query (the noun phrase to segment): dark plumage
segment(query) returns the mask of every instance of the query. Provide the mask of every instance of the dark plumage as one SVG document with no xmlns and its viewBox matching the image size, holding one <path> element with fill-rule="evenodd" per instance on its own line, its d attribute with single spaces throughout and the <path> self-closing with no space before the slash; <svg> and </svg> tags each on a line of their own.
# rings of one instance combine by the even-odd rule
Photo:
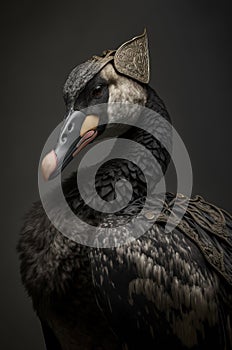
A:
<svg viewBox="0 0 232 350">
<path fill-rule="evenodd" d="M 175 196 L 167 193 L 161 216 L 153 226 L 143 235 L 132 242 L 115 248 L 91 248 L 77 243 L 63 236 L 53 225 L 48 218 L 40 202 L 36 202 L 26 217 L 21 233 L 18 245 L 18 251 L 20 256 L 22 281 L 29 295 L 32 299 L 34 308 L 42 323 L 47 349 L 63 350 L 86 349 L 160 349 L 167 345 L 175 349 L 206 349 L 213 346 L 218 349 L 230 349 L 232 345 L 231 332 L 231 301 L 232 297 L 231 286 L 232 219 L 230 215 L 199 198 L 193 199 L 180 225 L 168 234 L 164 228 Z M 116 72 L 112 64 L 108 63 L 98 66 L 86 63 L 73 71 L 65 85 L 64 94 L 68 110 L 84 108 L 109 101 L 126 101 L 139 103 L 158 113 L 166 120 L 170 119 L 164 104 L 154 90 Z M 131 183 L 133 190 L 132 198 L 126 207 L 114 214 L 103 214 L 95 211 L 85 204 L 76 185 L 76 174 L 63 182 L 63 190 L 69 206 L 78 217 L 98 227 L 99 238 L 103 228 L 109 229 L 109 240 L 111 233 L 110 228 L 128 222 L 136 215 L 141 215 L 141 209 L 144 204 L 147 190 L 145 178 L 139 167 L 125 159 L 115 159 L 105 163 L 99 169 L 96 176 L 96 188 L 99 195 L 107 202 L 115 198 L 115 182 L 124 177 Z M 165 173 L 170 159 L 168 150 L 148 133 L 136 127 L 125 130 L 115 126 L 106 128 L 99 137 L 115 136 L 120 129 L 119 138 L 123 137 L 144 145 L 151 152 Z M 146 162 L 146 155 L 132 148 L 124 150 L 125 154 L 136 152 L 138 163 L 146 167 L 155 187 L 162 175 L 158 169 L 155 173 Z M 100 81 L 105 89 L 100 98 L 96 98 L 91 92 Z M 57 207 L 53 209 L 55 218 L 58 222 L 64 219 L 57 202 Z M 161 131 L 168 142 L 171 137 L 170 130 L 159 124 Z M 153 207 L 155 208 L 160 197 L 154 197 Z M 185 198 L 180 198 L 179 208 Z M 105 115 L 105 123 L 110 116 Z M 86 181 L 86 192 L 89 185 Z"/>
</svg>

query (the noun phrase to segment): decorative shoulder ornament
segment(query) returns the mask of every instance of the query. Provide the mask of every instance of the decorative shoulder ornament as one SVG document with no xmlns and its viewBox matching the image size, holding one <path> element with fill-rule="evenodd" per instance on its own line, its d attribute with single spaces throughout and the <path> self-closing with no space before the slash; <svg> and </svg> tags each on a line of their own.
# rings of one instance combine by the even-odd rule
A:
<svg viewBox="0 0 232 350">
<path fill-rule="evenodd" d="M 200 195 L 190 199 L 179 193 L 176 198 L 173 194 L 169 194 L 169 199 L 164 204 L 163 210 L 156 221 L 166 223 L 170 219 L 175 227 L 177 222 L 177 228 L 193 242 L 200 250 L 205 259 L 224 280 L 232 287 L 232 265 L 231 261 L 232 247 L 232 216 L 224 210 L 219 208 L 212 204 L 204 200 Z M 180 222 L 178 222 L 178 215 L 171 219 L 170 215 L 174 201 L 176 201 L 176 211 L 178 207 L 182 213 L 186 207 L 186 203 L 188 203 L 186 213 Z"/>
</svg>

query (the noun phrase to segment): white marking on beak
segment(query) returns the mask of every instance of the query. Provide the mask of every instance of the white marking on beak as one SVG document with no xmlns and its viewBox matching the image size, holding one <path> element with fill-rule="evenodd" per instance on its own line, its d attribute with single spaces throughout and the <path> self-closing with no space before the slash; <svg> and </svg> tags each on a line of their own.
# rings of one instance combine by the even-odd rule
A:
<svg viewBox="0 0 232 350">
<path fill-rule="evenodd" d="M 52 173 L 53 173 L 57 166 L 57 158 L 54 150 L 53 150 L 47 154 L 43 159 L 41 165 L 42 174 L 44 179 L 47 181 Z"/>
<path fill-rule="evenodd" d="M 87 132 L 91 130 L 95 130 L 97 127 L 99 123 L 99 117 L 95 115 L 87 115 L 83 123 L 80 131 L 80 135 L 81 137 Z"/>
</svg>

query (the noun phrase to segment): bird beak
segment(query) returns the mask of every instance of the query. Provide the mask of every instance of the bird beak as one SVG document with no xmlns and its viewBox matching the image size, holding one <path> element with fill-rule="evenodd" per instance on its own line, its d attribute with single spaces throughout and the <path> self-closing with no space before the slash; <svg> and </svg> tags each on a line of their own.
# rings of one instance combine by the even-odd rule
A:
<svg viewBox="0 0 232 350">
<path fill-rule="evenodd" d="M 74 111 L 72 110 L 66 118 L 62 127 L 56 147 L 46 155 L 43 159 L 41 164 L 41 168 L 43 176 L 46 181 L 55 178 L 85 146 L 95 139 L 98 133 L 96 129 L 99 123 L 99 117 L 95 115 L 86 115 L 79 111 Z"/>
</svg>

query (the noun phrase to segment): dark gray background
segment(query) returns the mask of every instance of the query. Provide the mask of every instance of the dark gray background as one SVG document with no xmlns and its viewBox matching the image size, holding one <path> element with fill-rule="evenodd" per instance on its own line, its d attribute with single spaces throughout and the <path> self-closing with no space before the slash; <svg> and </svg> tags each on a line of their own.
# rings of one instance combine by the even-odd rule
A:
<svg viewBox="0 0 232 350">
<path fill-rule="evenodd" d="M 2 188 L 1 193 L 3 226 L 1 232 L 1 328 L 0 349 L 43 350 L 43 342 L 39 325 L 30 303 L 21 285 L 18 269 L 18 261 L 15 248 L 23 216 L 33 201 L 38 198 L 37 181 L 37 166 L 43 145 L 51 131 L 63 119 L 64 109 L 62 98 L 62 86 L 69 71 L 77 64 L 107 48 L 116 48 L 123 42 L 139 34 L 147 27 L 149 37 L 151 60 L 152 85 L 165 101 L 175 126 L 181 135 L 188 149 L 192 162 L 194 174 L 194 193 L 198 193 L 221 207 L 231 210 L 231 99 L 232 95 L 231 72 L 231 20 L 230 1 L 158 0 L 149 1 L 96 1 L 92 3 L 85 1 L 71 1 L 39 3 L 22 1 L 9 3 L 5 9 L 1 9 L 2 16 L 1 63 L 2 70 L 1 79 L 2 98 L 1 107 L 1 164 Z"/>
</svg>

